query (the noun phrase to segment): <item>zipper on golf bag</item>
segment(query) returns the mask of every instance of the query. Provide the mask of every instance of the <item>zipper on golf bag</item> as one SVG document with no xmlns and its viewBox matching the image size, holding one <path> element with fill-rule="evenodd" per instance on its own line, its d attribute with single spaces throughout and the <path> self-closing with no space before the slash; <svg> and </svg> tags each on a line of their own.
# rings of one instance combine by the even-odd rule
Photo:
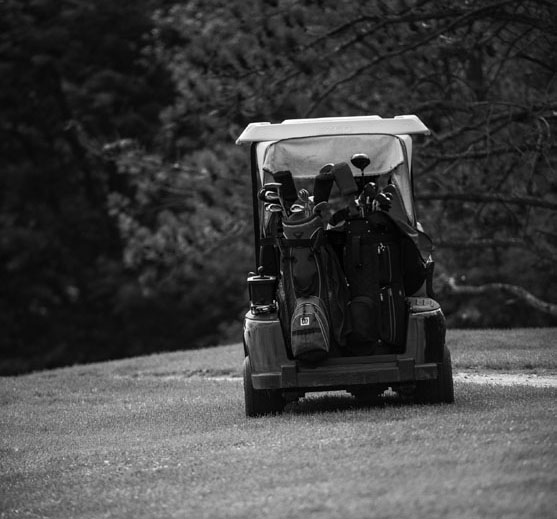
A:
<svg viewBox="0 0 557 519">
<path fill-rule="evenodd" d="M 389 344 L 400 345 L 404 344 L 404 331 L 406 319 L 406 308 L 401 273 L 394 274 L 393 267 L 400 267 L 400 261 L 395 260 L 394 254 L 400 254 L 400 249 L 397 244 L 380 242 L 377 247 L 378 267 L 378 276 L 380 288 L 379 294 L 380 328 L 379 334 L 381 339 Z"/>
<path fill-rule="evenodd" d="M 392 269 L 391 248 L 387 245 L 381 242 L 377 246 L 378 265 L 378 269 L 379 285 L 385 285 L 391 283 L 393 275 L 392 274 Z"/>
<path fill-rule="evenodd" d="M 395 342 L 396 336 L 396 316 L 392 292 L 392 288 L 382 288 L 379 294 L 380 306 L 379 304 L 380 312 L 380 324 L 381 330 L 380 334 L 383 339 L 384 340 L 390 343 Z"/>
</svg>

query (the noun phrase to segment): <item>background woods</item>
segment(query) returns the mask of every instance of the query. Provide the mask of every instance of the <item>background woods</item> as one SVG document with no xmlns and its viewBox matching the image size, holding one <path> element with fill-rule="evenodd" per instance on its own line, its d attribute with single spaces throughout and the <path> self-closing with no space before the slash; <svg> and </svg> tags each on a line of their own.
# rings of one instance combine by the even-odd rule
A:
<svg viewBox="0 0 557 519">
<path fill-rule="evenodd" d="M 8 372 L 239 340 L 239 319 L 245 307 L 245 276 L 252 267 L 248 150 L 234 146 L 234 140 L 247 123 L 257 120 L 277 122 L 286 118 L 372 114 L 387 116 L 416 112 L 434 133 L 415 143 L 414 166 L 420 220 L 437 245 L 437 288 L 451 326 L 556 325 L 557 182 L 555 137 L 557 114 L 557 11 L 553 2 L 541 0 L 461 1 L 401 0 L 396 2 L 266 1 L 248 7 L 241 0 L 171 2 L 164 0 L 127 2 L 64 0 L 4 1 L 0 3 L 0 100 L 3 110 L 0 126 L 0 187 L 1 371 Z"/>
</svg>

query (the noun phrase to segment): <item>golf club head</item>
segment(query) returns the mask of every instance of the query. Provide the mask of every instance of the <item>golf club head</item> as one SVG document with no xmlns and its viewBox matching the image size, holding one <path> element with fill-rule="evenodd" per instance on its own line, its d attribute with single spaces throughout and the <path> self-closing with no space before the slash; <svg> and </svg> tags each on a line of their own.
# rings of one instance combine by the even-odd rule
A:
<svg viewBox="0 0 557 519">
<path fill-rule="evenodd" d="M 377 186 L 374 182 L 369 182 L 365 184 L 362 192 L 366 200 L 369 199 L 369 204 L 374 199 L 377 194 L 378 191 Z"/>
<path fill-rule="evenodd" d="M 265 202 L 280 202 L 280 197 L 276 192 L 272 191 L 268 190 L 270 191 L 265 191 L 264 198 Z"/>
<path fill-rule="evenodd" d="M 358 201 L 358 206 L 359 206 L 363 216 L 364 216 L 372 212 L 373 208 L 373 202 L 375 197 L 377 193 L 377 185 L 373 182 L 367 182 L 364 186 L 359 196 Z"/>
<path fill-rule="evenodd" d="M 268 182 L 263 185 L 263 189 L 266 191 L 272 191 L 276 193 L 278 193 L 278 192 L 282 185 L 280 183 L 276 182 Z"/>
<path fill-rule="evenodd" d="M 300 189 L 297 195 L 297 199 L 298 198 L 304 203 L 308 203 L 310 194 L 308 190 L 306 189 Z"/>
<path fill-rule="evenodd" d="M 269 191 L 276 193 L 277 197 L 278 197 L 278 201 L 282 207 L 283 212 L 287 215 L 288 213 L 288 208 L 284 201 L 282 194 L 282 184 L 277 182 L 269 182 L 263 185 Z"/>
<path fill-rule="evenodd" d="M 279 204 L 271 203 L 267 203 L 265 206 L 265 210 L 271 213 L 282 213 L 283 210 L 281 205 Z"/>
<path fill-rule="evenodd" d="M 351 157 L 351 161 L 352 165 L 358 169 L 363 173 L 364 169 L 370 164 L 370 160 L 368 155 L 364 153 L 356 153 Z"/>
<path fill-rule="evenodd" d="M 313 214 L 322 217 L 322 218 L 331 212 L 331 207 L 329 203 L 324 201 L 315 205 L 313 209 Z"/>
<path fill-rule="evenodd" d="M 278 194 L 274 191 L 270 190 L 265 190 L 267 189 L 263 188 L 259 191 L 258 195 L 258 199 L 261 201 L 269 203 L 270 202 L 279 202 L 280 204 L 280 198 Z"/>
<path fill-rule="evenodd" d="M 392 200 L 393 196 L 392 193 L 387 193 L 381 192 L 375 197 L 374 201 L 381 210 L 387 212 L 389 211 L 392 205 Z"/>
</svg>

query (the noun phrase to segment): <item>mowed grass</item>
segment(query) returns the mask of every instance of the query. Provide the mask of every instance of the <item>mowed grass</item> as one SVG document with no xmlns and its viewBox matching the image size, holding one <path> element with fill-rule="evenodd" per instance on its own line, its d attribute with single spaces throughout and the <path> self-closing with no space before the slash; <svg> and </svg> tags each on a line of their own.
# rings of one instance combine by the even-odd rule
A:
<svg viewBox="0 0 557 519">
<path fill-rule="evenodd" d="M 454 369 L 459 370 L 495 370 L 509 372 L 517 370 L 532 373 L 557 372 L 557 328 L 538 328 L 533 329 L 493 330 L 449 330 L 447 334 L 447 342 L 451 350 Z"/>
<path fill-rule="evenodd" d="M 447 343 L 451 351 L 454 370 L 487 370 L 533 372 L 557 372 L 557 328 L 530 328 L 506 330 L 497 329 L 475 330 L 447 330 Z M 132 360 L 114 361 L 109 364 L 116 374 L 137 377 L 147 374 L 155 377 L 190 376 L 241 376 L 243 355 L 241 345 L 231 345 L 197 350 L 136 358 Z"/>
<path fill-rule="evenodd" d="M 283 416 L 248 419 L 244 416 L 242 384 L 238 376 L 243 356 L 240 344 L 75 367 L 0 380 L 0 517 L 96 518 L 101 517 L 173 518 L 236 517 L 299 518 L 502 517 L 555 517 L 557 486 L 556 411 L 557 389 L 457 383 L 455 405 L 420 406 L 390 402 L 374 407 L 360 407 L 345 393 L 315 394 L 289 407 Z M 474 332 L 451 331 L 448 336 L 456 369 L 538 370 L 555 375 L 555 329 Z"/>
</svg>

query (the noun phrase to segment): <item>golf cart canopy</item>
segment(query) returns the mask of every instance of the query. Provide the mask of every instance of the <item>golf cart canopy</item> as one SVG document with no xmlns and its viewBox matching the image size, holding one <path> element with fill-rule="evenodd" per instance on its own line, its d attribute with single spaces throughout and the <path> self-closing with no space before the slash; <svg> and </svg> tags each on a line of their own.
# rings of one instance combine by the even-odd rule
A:
<svg viewBox="0 0 557 519">
<path fill-rule="evenodd" d="M 371 116 L 339 117 L 286 120 L 279 124 L 272 124 L 268 122 L 262 122 L 250 123 L 236 140 L 236 144 L 251 142 L 271 141 L 303 137 L 331 135 L 368 134 L 408 135 L 417 134 L 430 134 L 429 130 L 416 115 L 403 115 L 392 118 L 382 118 L 376 115 Z"/>
<path fill-rule="evenodd" d="M 297 185 L 307 188 L 324 164 L 344 162 L 349 165 L 355 178 L 362 173 L 349 163 L 351 158 L 356 153 L 366 153 L 371 161 L 365 172 L 366 176 L 389 175 L 389 181 L 397 187 L 402 200 L 403 209 L 399 215 L 400 223 L 415 227 L 416 222 L 412 190 L 411 170 L 412 142 L 410 135 L 430 133 L 427 128 L 416 115 L 406 115 L 388 119 L 376 116 L 287 120 L 280 124 L 260 123 L 250 123 L 238 139 L 237 144 L 251 142 L 254 148 L 253 163 L 260 185 L 273 181 L 272 173 L 289 169 Z"/>
</svg>

